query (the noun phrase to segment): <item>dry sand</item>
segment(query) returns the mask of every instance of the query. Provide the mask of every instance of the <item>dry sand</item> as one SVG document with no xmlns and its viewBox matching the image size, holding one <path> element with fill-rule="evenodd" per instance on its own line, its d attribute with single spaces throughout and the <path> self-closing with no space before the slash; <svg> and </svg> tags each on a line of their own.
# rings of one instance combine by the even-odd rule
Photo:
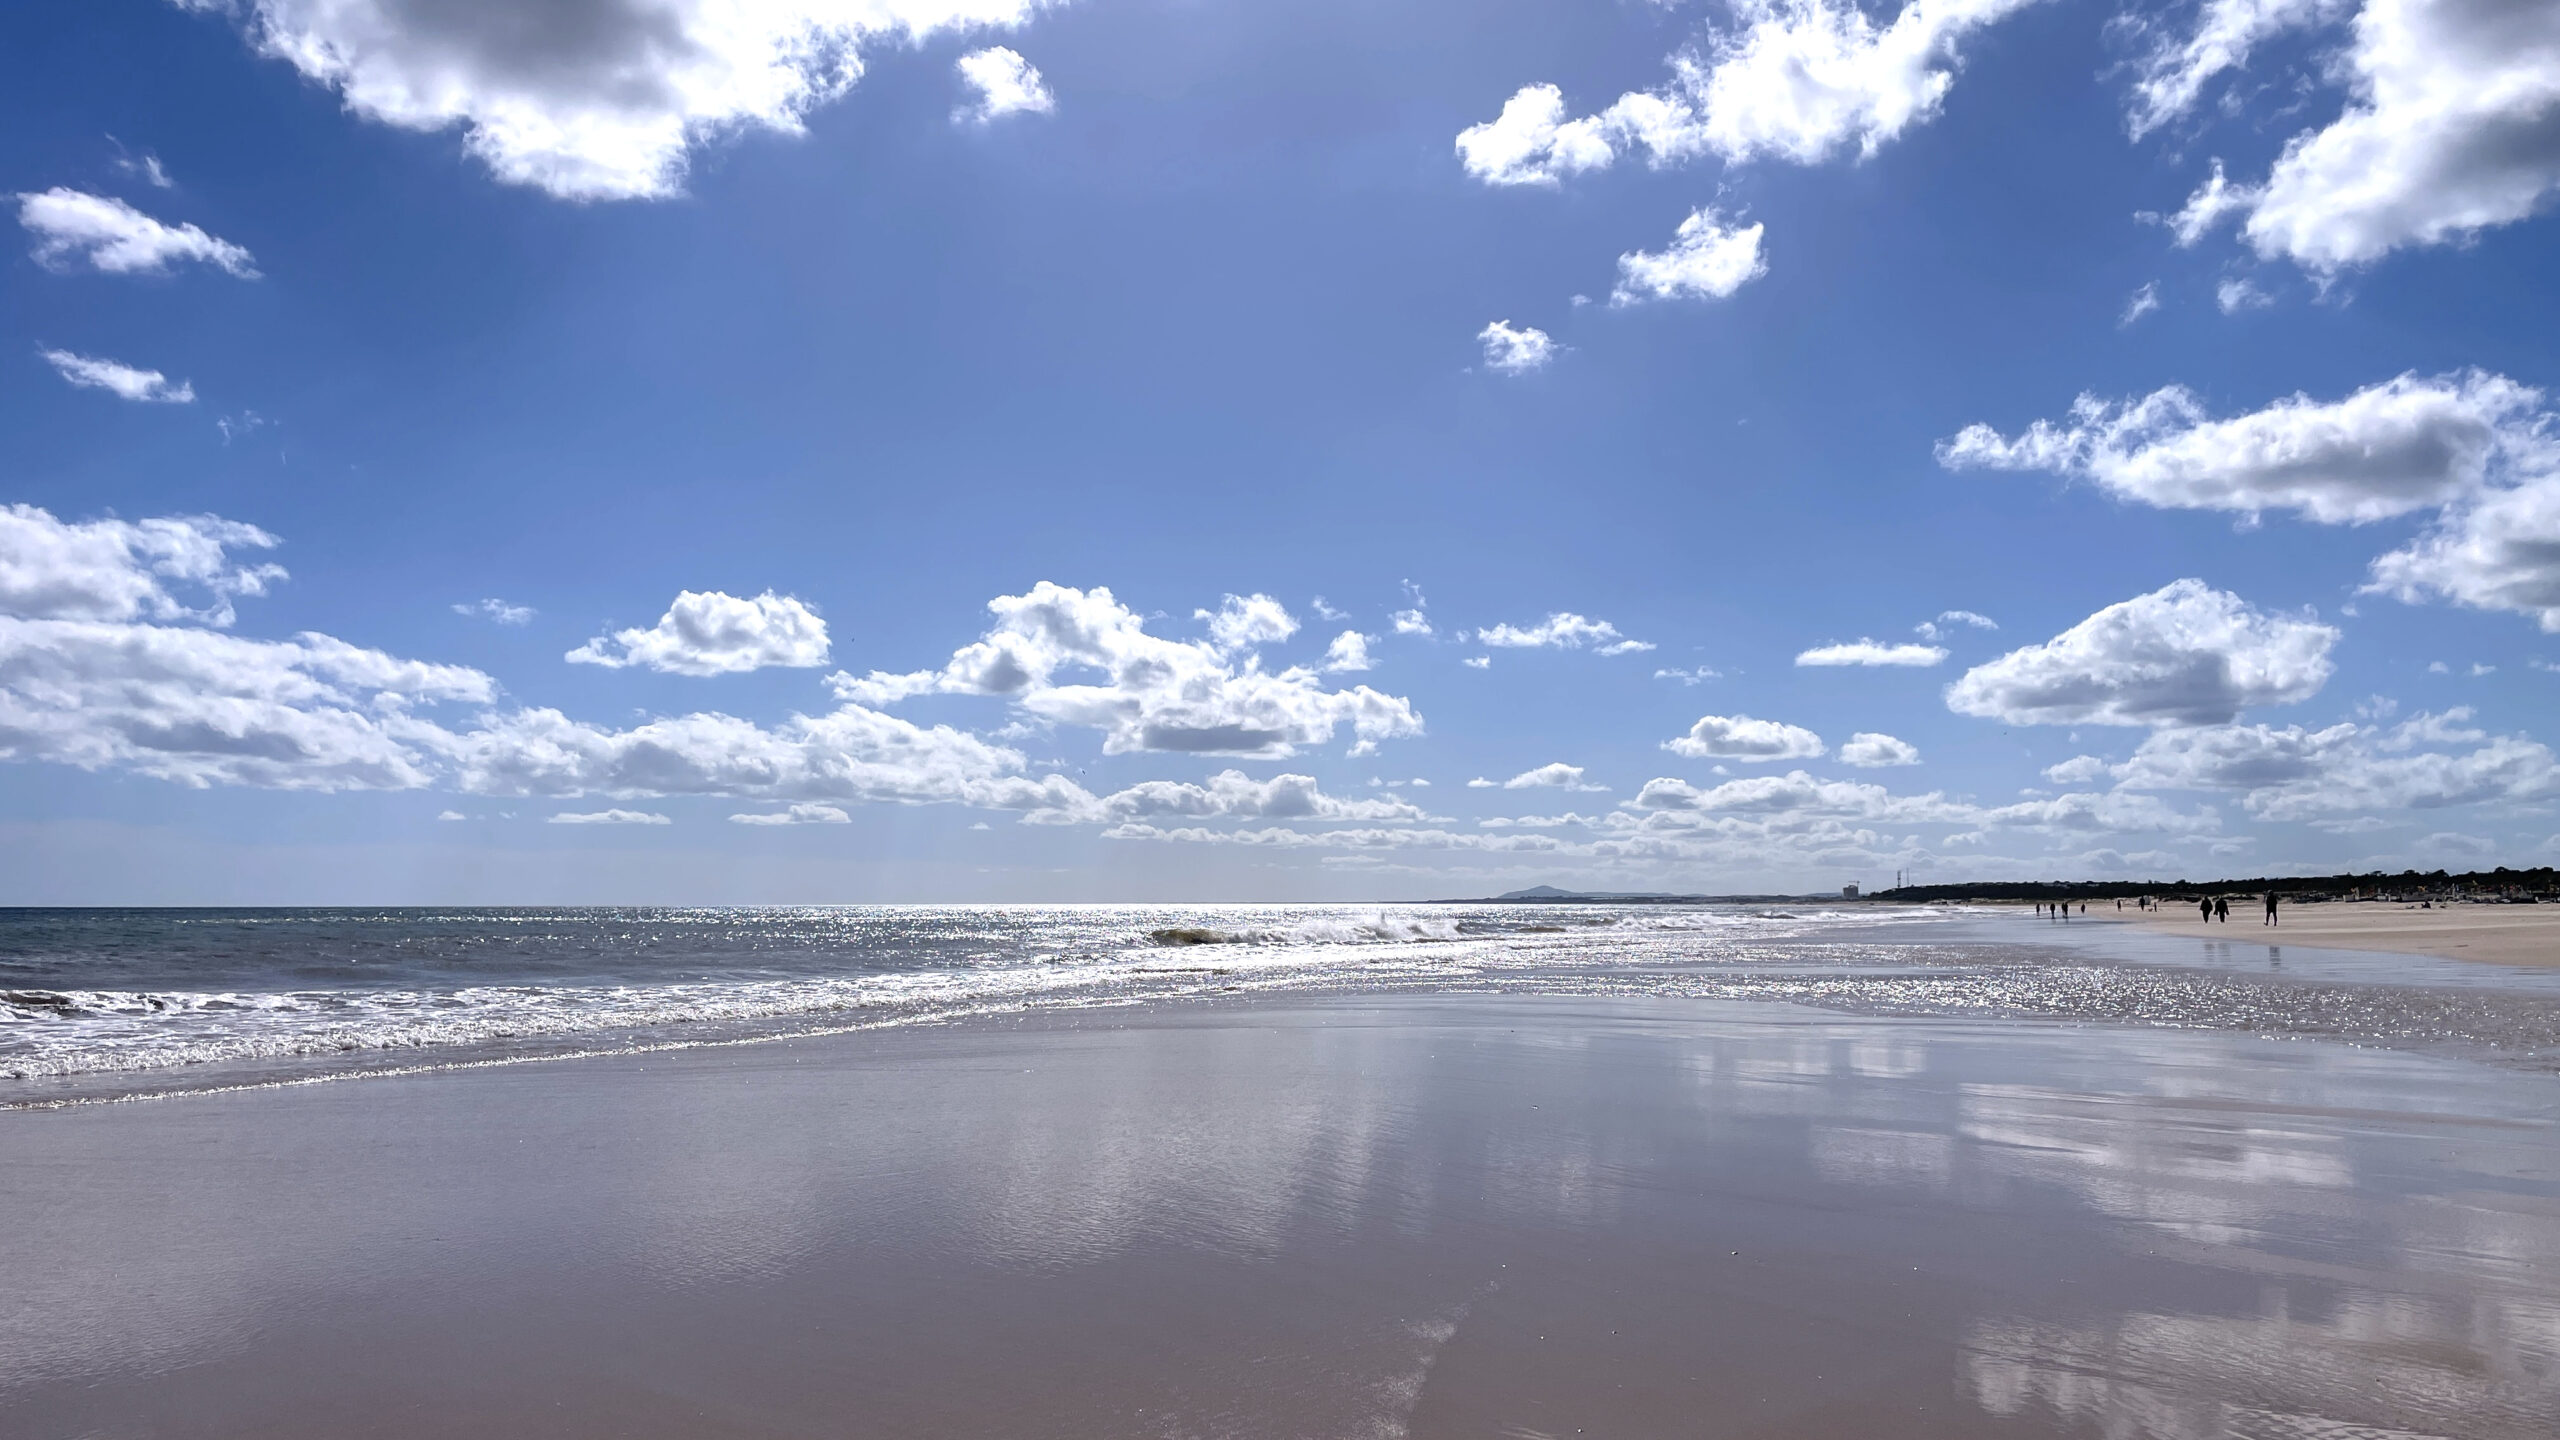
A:
<svg viewBox="0 0 2560 1440">
<path fill-rule="evenodd" d="M 2280 905 L 2278 926 L 2265 927 L 2259 898 L 2234 896 L 2230 921 L 2211 924 L 2212 938 L 2267 938 L 2331 948 L 2390 952 L 2519 965 L 2560 965 L 2560 905 L 2453 904 L 2424 910 L 2411 903 L 2351 901 Z M 2142 913 L 2137 917 L 2159 928 L 2201 933 L 2207 928 L 2192 904 L 2181 907 L 2172 901 L 2162 910 Z M 2090 917 L 2114 916 L 2112 905 L 2093 902 Z"/>
<path fill-rule="evenodd" d="M 2560 1432 L 2560 1078 L 2423 1055 L 2205 1031 L 1859 1017 L 1710 1001 L 1423 996 L 1206 1003 L 0 1114 L 0 1196 L 11 1252 L 0 1300 L 0 1432 L 16 1440 L 515 1436 L 701 1440 L 794 1437 L 1763 1437 L 1767 1440 L 2199 1440 L 2363 1436 L 2541 1440 Z"/>
</svg>

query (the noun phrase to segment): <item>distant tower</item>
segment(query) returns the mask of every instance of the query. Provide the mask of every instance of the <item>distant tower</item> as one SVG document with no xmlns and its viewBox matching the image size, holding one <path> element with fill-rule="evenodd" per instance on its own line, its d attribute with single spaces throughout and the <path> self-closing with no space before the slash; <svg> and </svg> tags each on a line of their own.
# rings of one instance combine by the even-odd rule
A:
<svg viewBox="0 0 2560 1440">
<path fill-rule="evenodd" d="M 1860 888 L 1855 882 L 1842 886 L 1842 898 L 1854 900 L 1860 897 Z"/>
</svg>

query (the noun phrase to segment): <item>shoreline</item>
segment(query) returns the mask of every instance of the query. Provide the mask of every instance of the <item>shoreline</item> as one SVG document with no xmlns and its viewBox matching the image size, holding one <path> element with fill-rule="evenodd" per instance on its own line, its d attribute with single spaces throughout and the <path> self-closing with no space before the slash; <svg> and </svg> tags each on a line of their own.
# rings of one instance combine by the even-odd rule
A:
<svg viewBox="0 0 2560 1440">
<path fill-rule="evenodd" d="M 2560 1085 L 2442 1057 L 2210 1032 L 1839 1014 L 1759 1001 L 1435 994 L 1233 997 L 1130 1010 L 1043 1015 L 194 1098 L 189 1104 L 0 1113 L 1 1187 L 21 1256 L 0 1310 L 0 1429 L 41 1440 L 108 1432 L 299 1440 L 502 1433 L 709 1440 L 809 1433 L 1032 1435 L 1277 1434 L 1648 1436 L 1694 1431 L 1699 1415 L 1815 1440 L 2079 1437 L 2145 1414 L 2220 1417 L 2193 1433 L 2543 1436 L 2560 1423 L 2535 1328 L 2560 1302 L 2540 1257 L 2560 1252 Z"/>
</svg>

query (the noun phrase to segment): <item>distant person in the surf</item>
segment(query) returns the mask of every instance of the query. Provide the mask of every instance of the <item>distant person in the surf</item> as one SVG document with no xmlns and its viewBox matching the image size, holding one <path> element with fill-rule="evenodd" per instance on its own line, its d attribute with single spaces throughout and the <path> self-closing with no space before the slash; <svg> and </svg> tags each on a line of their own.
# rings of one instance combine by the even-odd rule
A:
<svg viewBox="0 0 2560 1440">
<path fill-rule="evenodd" d="M 2279 925 L 2278 909 L 2279 901 L 2277 892 L 2270 890 L 2264 896 L 2264 917 L 2263 924 L 2267 926 Z"/>
</svg>

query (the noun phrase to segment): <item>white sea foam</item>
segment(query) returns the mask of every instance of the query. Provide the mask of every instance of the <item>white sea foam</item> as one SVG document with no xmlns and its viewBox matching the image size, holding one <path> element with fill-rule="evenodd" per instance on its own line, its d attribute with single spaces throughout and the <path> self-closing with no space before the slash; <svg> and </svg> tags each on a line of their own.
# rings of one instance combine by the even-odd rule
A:
<svg viewBox="0 0 2560 1440">
<path fill-rule="evenodd" d="M 1540 968 L 1585 970 L 1723 955 L 1722 937 L 1786 938 L 1877 920 L 1878 913 L 1640 907 L 1299 907 L 1026 910 L 876 907 L 844 912 L 396 912 L 377 915 L 117 917 L 114 946 L 100 946 L 93 926 L 51 950 L 30 942 L 0 956 L 0 1077 L 29 1082 L 282 1062 L 557 1049 L 583 1036 L 776 1034 L 864 1019 L 931 1018 L 961 1009 L 1055 1005 L 1225 989 L 1417 982 Z M 80 985 L 81 978 L 183 978 L 193 970 L 220 971 L 229 984 Z M 332 983 L 275 983 L 316 970 L 347 972 Z M 252 938 L 231 949 L 206 937 L 225 927 Z"/>
</svg>

